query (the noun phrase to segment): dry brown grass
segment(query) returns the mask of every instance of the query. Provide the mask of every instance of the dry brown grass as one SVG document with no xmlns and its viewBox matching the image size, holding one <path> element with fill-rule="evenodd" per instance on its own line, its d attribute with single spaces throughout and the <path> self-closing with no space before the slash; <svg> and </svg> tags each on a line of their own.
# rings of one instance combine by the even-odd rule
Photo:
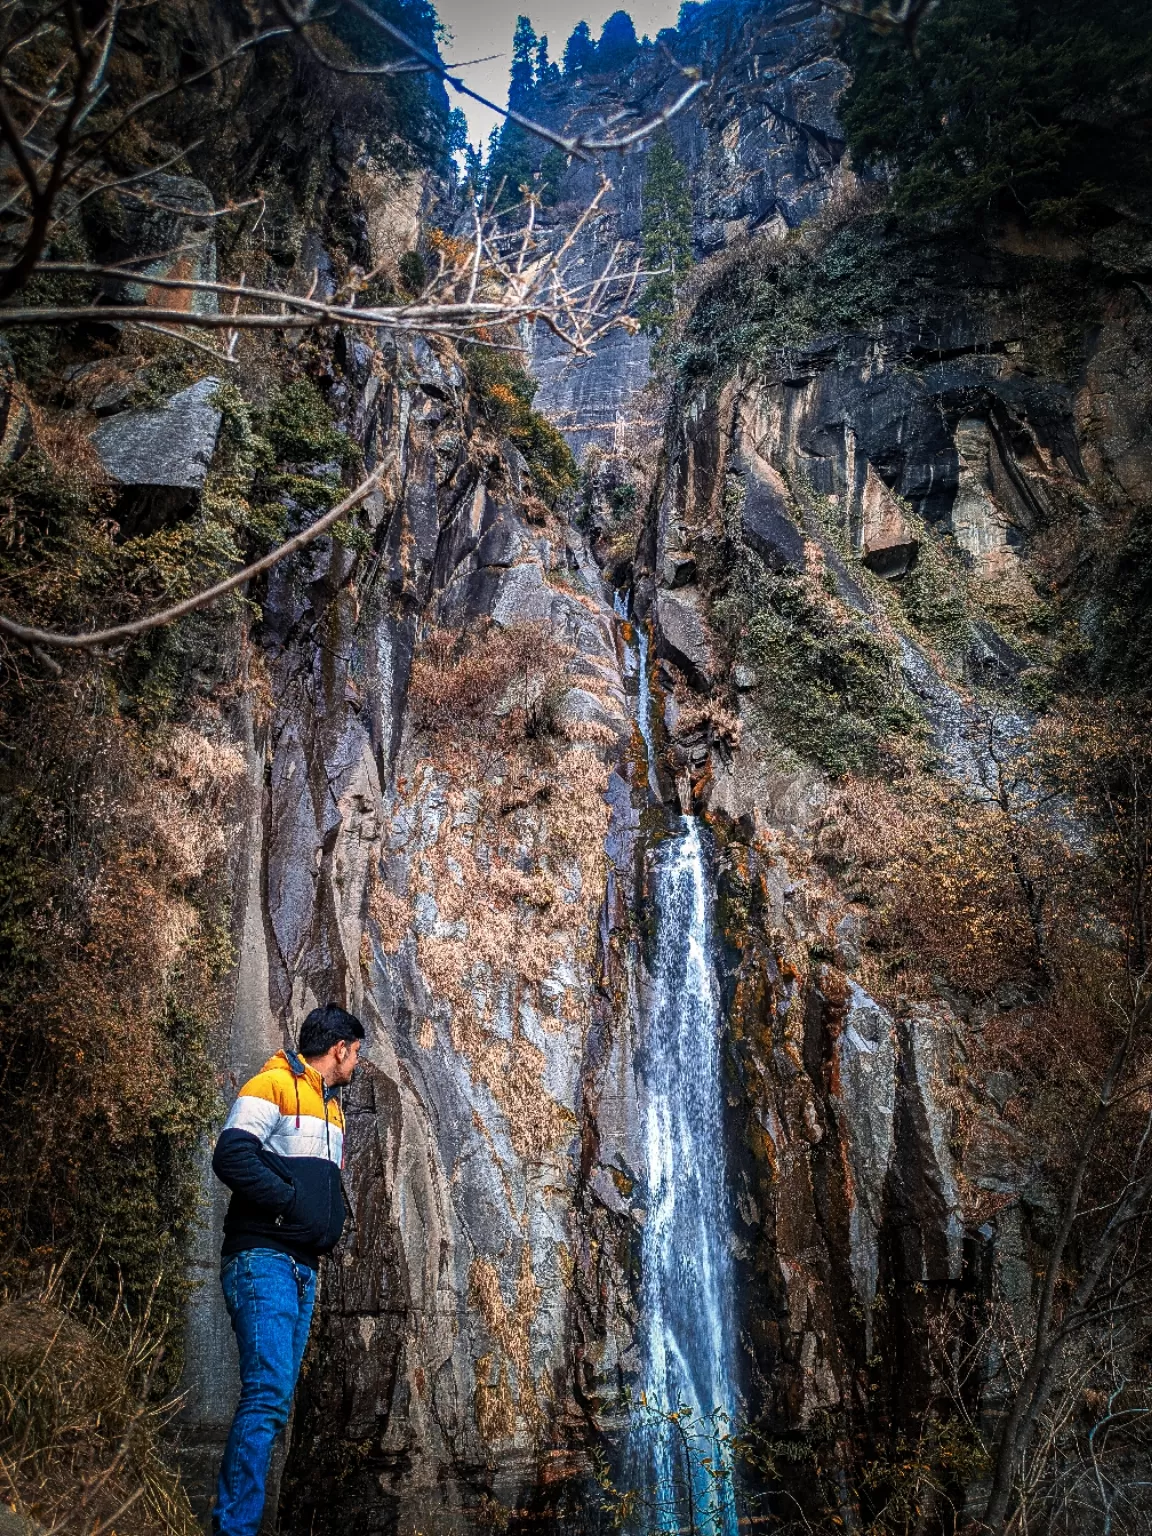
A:
<svg viewBox="0 0 1152 1536">
<path fill-rule="evenodd" d="M 96 669 L 56 686 L 35 715 L 17 723 L 32 731 L 38 775 L 15 802 L 21 814 L 10 832 L 8 954 L 23 962 L 0 1032 L 8 1105 L 24 1129 L 0 1164 L 0 1224 L 4 1278 L 18 1285 L 69 1246 L 75 1251 L 100 1250 L 88 1277 L 91 1290 L 111 1294 L 122 1281 L 136 1306 L 162 1270 L 166 1277 L 165 1309 L 178 1306 L 179 1272 L 171 1258 L 184 1197 L 156 1150 L 160 1136 L 173 1153 L 193 1143 L 215 1093 L 211 1073 L 196 1067 L 230 955 L 224 924 L 225 806 L 243 769 L 242 756 L 218 733 L 218 722 L 171 728 L 148 739 L 117 712 Z"/>
<path fill-rule="evenodd" d="M 61 1296 L 59 1283 L 53 1280 L 39 1296 L 9 1300 L 0 1307 L 0 1474 L 5 1502 L 52 1533 L 93 1536 L 195 1536 L 198 1529 L 186 1495 L 162 1448 L 161 1434 L 179 1404 L 174 1400 L 150 1401 L 150 1389 L 163 1349 L 146 1315 L 135 1323 L 119 1305 L 103 1318 L 82 1317 Z"/>
<path fill-rule="evenodd" d="M 524 624 L 503 628 L 490 624 L 480 630 L 463 632 L 435 627 L 426 631 L 413 664 L 409 690 L 410 711 L 417 728 L 435 733 L 445 745 L 493 739 L 497 735 L 511 743 L 518 735 L 539 738 L 549 727 L 546 706 L 566 677 L 571 651 L 557 642 L 550 628 L 542 624 Z"/>
<path fill-rule="evenodd" d="M 477 1362 L 475 1403 L 477 1424 L 483 1438 L 494 1441 L 514 1434 L 517 1409 L 530 1431 L 539 1428 L 541 1413 L 538 1388 L 531 1367 L 531 1333 L 542 1295 L 533 1275 L 529 1245 L 524 1243 L 513 1304 L 505 1302 L 497 1272 L 489 1261 L 479 1256 L 472 1263 L 469 1279 L 469 1301 L 480 1313 L 500 1355 L 498 1362 L 489 1354 Z M 493 1364 L 497 1365 L 495 1382 L 490 1381 Z"/>
</svg>

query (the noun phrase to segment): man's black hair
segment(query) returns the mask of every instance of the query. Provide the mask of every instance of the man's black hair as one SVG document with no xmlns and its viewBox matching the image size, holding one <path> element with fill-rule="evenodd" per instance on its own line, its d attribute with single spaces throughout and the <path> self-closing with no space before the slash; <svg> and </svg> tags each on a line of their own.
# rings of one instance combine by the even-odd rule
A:
<svg viewBox="0 0 1152 1536">
<path fill-rule="evenodd" d="M 337 1005 L 331 1003 L 313 1009 L 305 1018 L 300 1027 L 297 1051 L 303 1058 L 315 1058 L 325 1055 L 332 1046 L 341 1041 L 363 1040 L 365 1033 L 363 1026 L 356 1017 Z"/>
</svg>

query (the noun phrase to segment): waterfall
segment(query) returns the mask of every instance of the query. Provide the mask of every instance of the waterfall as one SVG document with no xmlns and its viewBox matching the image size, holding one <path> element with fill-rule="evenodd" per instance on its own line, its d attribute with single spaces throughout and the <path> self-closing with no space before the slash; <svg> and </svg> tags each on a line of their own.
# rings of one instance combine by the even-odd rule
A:
<svg viewBox="0 0 1152 1536">
<path fill-rule="evenodd" d="M 710 889 L 705 852 L 697 820 L 686 816 L 659 850 L 652 894 L 657 916 L 652 995 L 644 1058 L 648 1208 L 642 1243 L 643 1389 L 648 1408 L 664 1414 L 686 1409 L 683 1425 L 693 1443 L 687 1448 L 680 1428 L 655 1417 L 646 1434 L 657 1490 L 661 1530 L 683 1529 L 684 1509 L 691 1503 L 698 1531 L 736 1532 L 730 1488 L 700 1465 L 709 1454 L 717 1467 L 724 1464 L 724 1452 L 710 1444 L 709 1426 L 715 1413 L 731 1417 L 736 1402 L 732 1376 L 733 1297 L 728 1235 L 730 1225 L 722 1110 L 720 1016 L 711 956 Z"/>
<path fill-rule="evenodd" d="M 735 1408 L 732 1343 L 734 1327 L 729 1208 L 723 1122 L 721 1012 L 712 958 L 711 881 L 705 844 L 697 819 L 677 816 L 656 849 L 650 895 L 656 919 L 651 966 L 652 986 L 642 1036 L 643 1119 L 648 1197 L 642 1248 L 641 1386 L 646 1407 L 638 1425 L 647 1496 L 643 1528 L 735 1536 L 737 1526 L 730 1482 L 701 1464 L 706 1460 L 722 1472 L 729 1460 L 715 1436 L 725 1430 Z M 649 790 L 659 799 L 654 763 L 647 632 L 637 625 L 639 673 L 638 722 L 647 751 Z M 683 1412 L 678 1424 L 666 1416 Z"/>
<path fill-rule="evenodd" d="M 660 798 L 659 784 L 656 776 L 651 717 L 652 703 L 649 674 L 649 640 L 646 626 L 637 626 L 639 685 L 637 711 L 638 723 L 645 746 L 649 789 L 656 798 Z"/>
<path fill-rule="evenodd" d="M 648 789 L 658 801 L 661 795 L 656 774 L 652 727 L 652 700 L 649 673 L 649 637 L 647 627 L 630 619 L 627 595 L 617 591 L 614 596 L 614 613 L 627 627 L 624 631 L 624 668 L 626 676 L 638 678 L 638 695 L 636 705 L 636 718 L 645 748 Z M 635 635 L 635 645 L 630 638 Z"/>
</svg>

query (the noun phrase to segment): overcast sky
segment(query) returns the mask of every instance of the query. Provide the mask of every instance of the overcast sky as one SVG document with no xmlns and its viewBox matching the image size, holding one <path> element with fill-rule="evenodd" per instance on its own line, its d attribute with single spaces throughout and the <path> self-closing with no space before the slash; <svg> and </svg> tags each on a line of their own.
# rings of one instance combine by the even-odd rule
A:
<svg viewBox="0 0 1152 1536">
<path fill-rule="evenodd" d="M 588 22 L 596 38 L 606 18 L 620 8 L 631 14 L 638 36 L 654 36 L 661 28 L 675 25 L 680 0 L 633 0 L 633 4 L 607 0 L 435 0 L 437 12 L 452 34 L 452 41 L 443 47 L 444 57 L 453 63 L 498 53 L 500 57 L 457 71 L 469 86 L 496 101 L 507 102 L 511 44 L 517 16 L 527 13 L 538 35 L 548 35 L 550 57 L 560 63 L 567 39 L 580 19 Z M 466 111 L 471 141 L 485 141 L 497 115 L 449 90 L 450 104 Z"/>
</svg>

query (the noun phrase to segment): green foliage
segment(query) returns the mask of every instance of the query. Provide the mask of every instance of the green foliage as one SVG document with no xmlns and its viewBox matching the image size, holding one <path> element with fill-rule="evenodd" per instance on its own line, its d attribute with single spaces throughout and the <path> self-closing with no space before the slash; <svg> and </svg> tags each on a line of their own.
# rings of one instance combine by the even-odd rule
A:
<svg viewBox="0 0 1152 1536">
<path fill-rule="evenodd" d="M 597 67 L 604 72 L 622 69 L 634 58 L 640 48 L 633 22 L 628 13 L 618 10 L 608 17 L 603 26 L 597 49 Z"/>
<path fill-rule="evenodd" d="M 3 353 L 14 362 L 21 380 L 34 392 L 57 378 L 62 361 L 75 343 L 79 326 L 13 327 L 3 336 Z M 91 279 L 75 275 L 38 271 L 21 289 L 21 302 L 29 306 L 80 306 L 92 302 L 94 287 Z M 48 244 L 45 257 L 52 260 L 85 261 L 91 257 L 82 240 L 74 232 L 67 231 Z"/>
<path fill-rule="evenodd" d="M 614 521 L 630 521 L 634 518 L 637 508 L 638 491 L 636 486 L 628 481 L 611 487 L 607 494 L 608 502 Z"/>
<path fill-rule="evenodd" d="M 376 146 L 390 163 L 399 166 L 421 164 L 442 167 L 457 146 L 458 128 L 452 121 L 446 90 L 438 76 L 420 71 L 375 77 L 371 83 Z M 347 7 L 337 5 L 326 18 L 327 25 L 361 67 L 394 64 L 410 56 L 409 51 L 370 22 Z M 427 0 L 368 0 L 372 9 L 401 29 L 425 50 L 436 53 L 441 34 L 441 25 L 434 6 Z"/>
<path fill-rule="evenodd" d="M 318 387 L 310 380 L 300 380 L 286 386 L 277 392 L 268 408 L 258 415 L 259 429 L 267 440 L 277 461 L 299 465 L 333 462 L 343 467 L 355 462 L 356 450 L 347 437 L 334 428 L 330 412 Z"/>
<path fill-rule="evenodd" d="M 878 636 L 855 611 L 834 600 L 819 582 L 787 572 L 775 574 L 740 540 L 738 509 L 741 490 L 729 488 L 725 539 L 698 551 L 698 566 L 711 594 L 711 620 L 736 659 L 754 668 L 758 681 L 752 697 L 755 709 L 775 738 L 832 775 L 875 772 L 882 765 L 887 738 L 916 736 L 923 721 L 903 683 L 896 648 Z"/>
<path fill-rule="evenodd" d="M 530 102 L 536 82 L 536 58 L 539 42 L 529 18 L 520 14 L 517 18 L 513 37 L 508 105 L 516 110 L 523 111 Z"/>
<path fill-rule="evenodd" d="M 909 213 L 929 213 L 946 219 L 975 220 L 1006 213 L 1073 221 L 1113 219 L 1121 206 L 1145 200 L 1152 180 L 1152 144 L 1147 111 L 1148 78 L 1152 65 L 1152 12 L 1143 0 L 992 0 L 942 0 L 922 20 L 914 52 L 899 31 L 885 33 L 860 24 L 847 34 L 853 79 L 841 108 L 849 145 L 858 164 L 876 163 L 895 169 L 895 205 Z"/>
<path fill-rule="evenodd" d="M 555 203 L 556 191 L 566 163 L 563 153 L 555 148 L 545 150 L 543 141 L 514 122 L 506 121 L 491 135 L 487 165 L 481 169 L 474 156 L 468 170 L 475 186 L 485 187 L 494 208 L 510 209 L 521 201 L 523 186 L 538 194 L 545 206 Z M 519 16 L 513 42 L 509 106 L 523 114 L 533 111 L 533 98 L 538 89 L 559 79 L 559 71 L 547 58 L 547 38 L 538 39 L 527 17 Z"/>
<path fill-rule="evenodd" d="M 540 155 L 540 142 L 526 130 L 514 122 L 506 121 L 491 149 L 485 169 L 485 182 L 493 210 L 508 210 L 520 203 L 522 198 L 521 187 L 532 185 Z"/>
<path fill-rule="evenodd" d="M 654 336 L 661 336 L 679 312 L 679 290 L 685 274 L 692 265 L 692 202 L 683 166 L 676 155 L 669 134 L 665 130 L 654 141 L 647 157 L 641 225 L 643 261 L 646 269 L 660 274 L 648 279 L 637 312 L 645 331 Z"/>
<path fill-rule="evenodd" d="M 448 120 L 446 150 L 449 155 L 454 155 L 466 149 L 468 145 L 468 127 L 466 115 L 460 108 L 453 108 L 449 114 Z"/>
<path fill-rule="evenodd" d="M 515 354 L 489 347 L 473 346 L 465 349 L 464 360 L 469 384 L 485 420 L 496 433 L 509 439 L 524 456 L 539 494 L 545 502 L 554 506 L 562 494 L 576 486 L 579 478 L 574 458 L 563 435 L 541 414 L 531 408 L 538 384 L 515 359 Z"/>
<path fill-rule="evenodd" d="M 548 87 L 561 83 L 561 73 L 560 66 L 549 59 L 549 45 L 547 36 L 541 36 L 537 48 L 535 57 L 536 83 L 538 87 Z"/>
<path fill-rule="evenodd" d="M 923 637 L 946 652 L 954 652 L 962 645 L 968 630 L 969 606 L 966 588 L 967 575 L 955 547 L 924 530 L 921 536 L 916 564 L 895 586 L 901 606 L 907 617 Z"/>
<path fill-rule="evenodd" d="M 97 1300 L 122 1292 L 138 1315 L 152 1296 L 158 1314 L 177 1315 L 185 1298 L 184 1251 L 198 1216 L 197 1142 L 218 1108 L 207 1038 L 218 1015 L 217 987 L 232 961 L 220 852 L 208 853 L 237 760 L 194 731 L 173 737 L 173 723 L 197 717 L 205 694 L 231 670 L 240 598 L 158 631 L 115 657 L 74 658 L 61 681 L 44 682 L 25 666 L 0 676 L 0 723 L 5 744 L 0 800 L 0 972 L 9 1006 L 0 1033 L 7 1095 L 30 1133 L 0 1170 L 0 1236 L 6 1280 L 68 1247 L 86 1270 L 85 1293 Z M 129 618 L 200 588 L 238 565 L 250 545 L 270 542 L 282 532 L 284 494 L 326 505 L 351 454 L 314 384 L 299 381 L 277 390 L 259 412 L 230 384 L 216 392 L 222 432 L 198 517 L 124 540 L 111 519 L 115 500 L 83 438 L 44 424 L 39 444 L 0 468 L 0 513 L 7 535 L 0 553 L 2 605 L 50 628 L 77 628 Z M 178 1350 L 164 1365 L 165 1381 L 179 1372 Z"/>
<path fill-rule="evenodd" d="M 724 267 L 700 294 L 681 333 L 670 344 L 669 355 L 682 379 L 725 378 L 740 364 L 764 364 L 784 347 L 802 345 L 819 337 L 866 329 L 902 305 L 915 305 L 921 292 L 935 291 L 914 238 L 890 227 L 885 218 L 864 215 L 831 232 L 815 231 L 792 235 L 782 248 L 764 251 Z"/>
<path fill-rule="evenodd" d="M 418 251 L 405 251 L 400 258 L 398 265 L 398 276 L 406 294 L 417 299 L 427 286 L 428 278 L 425 262 Z"/>
</svg>

